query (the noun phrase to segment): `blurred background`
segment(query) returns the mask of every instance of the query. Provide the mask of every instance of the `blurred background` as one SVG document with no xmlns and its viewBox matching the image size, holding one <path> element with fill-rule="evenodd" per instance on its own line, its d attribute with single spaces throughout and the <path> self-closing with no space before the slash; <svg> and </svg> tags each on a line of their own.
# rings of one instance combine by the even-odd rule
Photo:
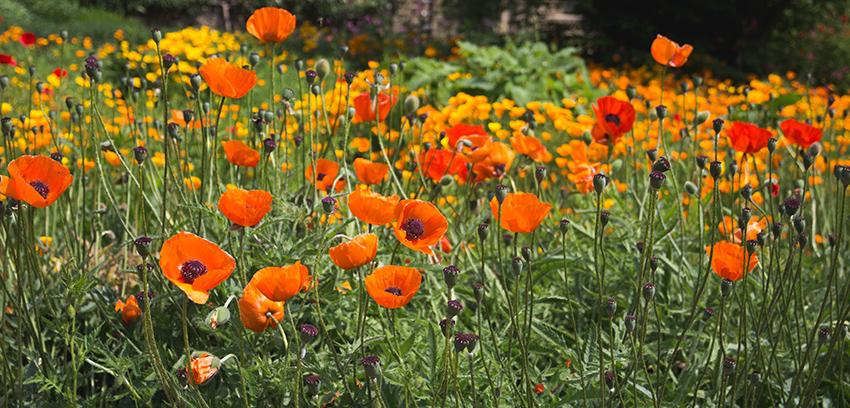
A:
<svg viewBox="0 0 850 408">
<path fill-rule="evenodd" d="M 244 31 L 245 21 L 254 9 L 266 6 L 283 7 L 297 16 L 302 39 L 311 39 L 310 47 L 301 47 L 306 52 L 329 52 L 343 42 L 355 42 L 360 59 L 396 56 L 411 57 L 424 54 L 437 58 L 451 58 L 458 40 L 488 45 L 504 45 L 508 43 L 542 42 L 552 50 L 572 46 L 592 63 L 613 67 L 652 64 L 649 47 L 656 34 L 662 34 L 681 44 L 692 44 L 695 50 L 682 73 L 709 70 L 717 76 L 743 80 L 749 75 L 783 74 L 794 70 L 804 81 L 811 72 L 813 83 L 846 86 L 850 83 L 850 0 L 764 0 L 750 1 L 728 0 L 658 0 L 647 2 L 628 0 L 509 0 L 499 1 L 461 0 L 317 0 L 303 1 L 255 0 L 1 0 L 0 5 L 0 31 L 13 24 L 44 37 L 65 28 L 74 36 L 90 37 L 96 42 L 114 41 L 115 30 L 121 29 L 127 41 L 147 41 L 150 27 L 176 30 L 189 25 L 206 25 L 221 29 Z"/>
</svg>

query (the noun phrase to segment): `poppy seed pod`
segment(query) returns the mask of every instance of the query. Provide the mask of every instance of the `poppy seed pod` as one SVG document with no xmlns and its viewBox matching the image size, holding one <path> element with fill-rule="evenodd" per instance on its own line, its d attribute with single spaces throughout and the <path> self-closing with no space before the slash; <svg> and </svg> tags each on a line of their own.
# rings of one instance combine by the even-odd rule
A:
<svg viewBox="0 0 850 408">
<path fill-rule="evenodd" d="M 724 125 L 724 121 L 722 119 L 716 118 L 718 119 L 713 120 L 712 124 L 715 135 L 718 135 L 722 130 Z"/>
<path fill-rule="evenodd" d="M 634 331 L 636 324 L 636 320 L 635 316 L 631 315 L 626 315 L 625 318 L 624 323 L 625 329 L 627 333 L 631 333 Z"/>
<path fill-rule="evenodd" d="M 164 71 L 167 73 L 172 66 L 177 62 L 177 58 L 170 54 L 166 54 L 162 56 L 162 62 Z"/>
<path fill-rule="evenodd" d="M 684 186 L 684 190 L 687 194 L 692 195 L 693 195 L 697 194 L 698 190 L 697 186 L 693 183 L 691 181 L 687 181 Z"/>
<path fill-rule="evenodd" d="M 522 257 L 526 262 L 530 262 L 531 260 L 531 251 L 530 247 L 524 245 L 521 249 L 521 253 Z"/>
<path fill-rule="evenodd" d="M 788 198 L 784 201 L 785 211 L 786 215 L 790 217 L 796 214 L 797 210 L 800 208 L 801 204 L 800 200 L 793 196 Z"/>
<path fill-rule="evenodd" d="M 783 227 L 783 224 L 780 222 L 774 222 L 772 226 L 772 231 L 771 231 L 775 239 L 776 238 L 780 238 Z"/>
<path fill-rule="evenodd" d="M 811 154 L 807 153 L 803 153 L 802 158 L 804 169 L 807 170 L 811 167 L 814 162 L 814 156 Z"/>
<path fill-rule="evenodd" d="M 489 224 L 487 223 L 482 223 L 478 225 L 477 231 L 479 239 L 482 241 L 486 240 L 489 230 Z"/>
<path fill-rule="evenodd" d="M 732 177 L 738 172 L 738 163 L 733 161 L 728 164 L 727 169 L 728 171 L 727 176 L 731 178 Z"/>
<path fill-rule="evenodd" d="M 502 236 L 502 240 L 505 246 L 508 247 L 509 247 L 513 239 L 513 235 L 511 234 L 503 234 Z"/>
<path fill-rule="evenodd" d="M 663 173 L 668 171 L 672 168 L 669 162 L 666 158 L 662 157 L 661 157 L 656 161 L 654 162 L 651 168 L 654 171 L 658 171 Z"/>
<path fill-rule="evenodd" d="M 756 235 L 756 240 L 757 244 L 759 247 L 763 247 L 766 243 L 766 241 L 765 232 L 761 232 Z"/>
<path fill-rule="evenodd" d="M 406 60 L 401 60 L 398 62 L 399 72 L 403 72 L 406 67 L 407 63 Z"/>
<path fill-rule="evenodd" d="M 134 245 L 137 252 L 143 259 L 150 255 L 150 248 L 153 240 L 149 237 L 139 237 L 134 241 Z"/>
<path fill-rule="evenodd" d="M 660 105 L 655 108 L 655 110 L 657 115 L 659 119 L 665 119 L 667 114 L 667 107 L 664 105 Z"/>
<path fill-rule="evenodd" d="M 383 75 L 378 73 L 374 75 L 375 84 L 378 85 L 382 85 L 384 81 L 384 77 Z"/>
<path fill-rule="evenodd" d="M 651 122 L 658 120 L 658 110 L 656 109 L 650 109 L 649 112 L 649 118 Z M 650 101 L 647 101 L 646 105 L 650 105 Z M 647 109 L 649 109 L 649 106 L 647 106 Z"/>
<path fill-rule="evenodd" d="M 684 82 L 684 81 L 680 83 L 680 88 L 683 93 L 687 93 L 689 90 L 690 85 L 688 82 Z"/>
<path fill-rule="evenodd" d="M 606 175 L 601 173 L 594 174 L 594 176 L 592 181 L 594 189 L 598 195 L 601 195 L 605 188 L 609 184 L 609 179 Z"/>
<path fill-rule="evenodd" d="M 742 214 L 741 218 L 743 219 L 743 224 L 742 229 L 746 228 L 749 222 L 752 217 L 752 211 L 749 207 L 744 207 L 742 210 Z"/>
<path fill-rule="evenodd" d="M 645 247 L 645 243 L 642 241 L 635 243 L 635 245 L 636 249 L 641 253 L 642 253 Z"/>
<path fill-rule="evenodd" d="M 458 277 L 461 271 L 454 265 L 449 265 L 443 269 L 443 275 L 444 281 L 449 289 L 453 288 L 457 282 Z"/>
<path fill-rule="evenodd" d="M 780 217 L 785 215 L 786 211 L 786 208 L 784 203 L 779 203 L 778 206 L 778 212 L 780 216 Z"/>
<path fill-rule="evenodd" d="M 59 163 L 61 163 L 64 158 L 64 155 L 58 152 L 54 152 L 50 154 L 50 157 L 55 161 Z"/>
<path fill-rule="evenodd" d="M 321 201 L 323 209 L 327 214 L 331 214 L 334 210 L 335 204 L 336 206 L 337 201 L 335 198 L 328 196 L 329 197 L 324 197 Z"/>
<path fill-rule="evenodd" d="M 649 261 L 649 265 L 651 269 L 652 272 L 655 272 L 657 269 L 659 265 L 659 258 L 654 256 L 652 257 L 651 257 Z"/>
<path fill-rule="evenodd" d="M 179 126 L 178 124 L 174 122 L 170 122 L 167 126 L 167 130 L 168 134 L 172 139 L 176 139 L 179 138 Z"/>
<path fill-rule="evenodd" d="M 629 100 L 630 101 L 635 98 L 637 92 L 636 88 L 630 85 L 630 86 L 627 87 L 625 91 L 627 96 Z"/>
<path fill-rule="evenodd" d="M 681 128 L 679 132 L 680 139 L 685 139 L 690 138 L 690 133 L 688 129 L 689 128 Z"/>
<path fill-rule="evenodd" d="M 805 232 L 803 232 L 798 234 L 798 244 L 801 250 L 806 248 L 807 244 L 809 240 L 809 236 L 810 235 Z"/>
<path fill-rule="evenodd" d="M 495 196 L 497 200 L 500 205 L 503 203 L 507 196 L 509 188 L 506 185 L 500 184 L 496 186 L 495 195 Z"/>
<path fill-rule="evenodd" d="M 310 88 L 311 92 L 314 96 L 319 96 L 321 93 L 321 87 L 318 85 L 320 84 L 312 84 Z"/>
<path fill-rule="evenodd" d="M 654 162 L 656 161 L 658 157 L 658 153 L 657 149 L 650 149 L 646 151 L 647 157 L 648 157 L 650 161 Z"/>
<path fill-rule="evenodd" d="M 715 310 L 711 307 L 706 307 L 704 310 L 702 318 L 703 321 L 707 321 L 712 317 L 715 315 Z"/>
<path fill-rule="evenodd" d="M 152 39 L 158 46 L 162 38 L 162 34 L 160 30 L 157 28 L 155 28 L 151 30 Z"/>
<path fill-rule="evenodd" d="M 615 373 L 612 371 L 606 371 L 604 374 L 605 381 L 608 388 L 613 389 L 615 385 Z"/>
<path fill-rule="evenodd" d="M 38 94 L 44 93 L 43 92 L 44 90 L 44 86 L 43 82 L 40 81 L 36 83 L 35 87 Z"/>
<path fill-rule="evenodd" d="M 698 166 L 700 169 L 704 169 L 706 165 L 709 161 L 708 157 L 704 155 L 701 155 L 696 157 L 696 161 Z"/>
<path fill-rule="evenodd" d="M 845 171 L 847 170 L 844 165 L 836 164 L 833 169 L 833 174 L 836 179 L 836 180 L 840 181 L 841 179 L 841 174 Z"/>
<path fill-rule="evenodd" d="M 712 161 L 709 166 L 709 171 L 713 179 L 715 180 L 719 179 L 722 173 L 722 163 L 718 161 Z"/>
<path fill-rule="evenodd" d="M 457 332 L 459 333 L 455 333 L 454 340 L 453 345 L 454 343 L 455 352 L 458 353 L 466 349 L 469 344 L 469 339 L 468 334 Z"/>
<path fill-rule="evenodd" d="M 318 78 L 321 80 L 325 79 L 329 74 L 331 70 L 331 66 L 327 59 L 322 58 L 316 61 L 315 66 L 315 70 L 318 74 Z"/>
<path fill-rule="evenodd" d="M 317 336 L 318 332 L 317 328 L 310 324 L 305 323 L 301 325 L 299 329 L 300 333 L 300 339 L 302 343 L 307 344 L 312 342 Z"/>
<path fill-rule="evenodd" d="M 752 387 L 755 387 L 759 385 L 761 381 L 762 377 L 762 373 L 754 369 L 750 375 L 750 383 Z"/>
<path fill-rule="evenodd" d="M 600 212 L 600 222 L 604 228 L 604 226 L 606 226 L 609 220 L 610 216 L 610 212 L 606 211 L 608 210 L 604 210 Z"/>
<path fill-rule="evenodd" d="M 258 53 L 257 52 L 254 52 L 250 53 L 248 58 L 248 62 L 252 70 L 258 63 L 259 63 L 260 57 Z"/>
<path fill-rule="evenodd" d="M 723 278 L 721 282 L 721 296 L 725 297 L 729 294 L 732 289 L 733 285 L 733 281 L 732 280 L 727 278 Z"/>
<path fill-rule="evenodd" d="M 562 234 L 567 234 L 568 231 L 570 226 L 570 222 L 565 219 L 563 219 L 559 221 L 559 228 Z"/>
<path fill-rule="evenodd" d="M 832 234 L 828 234 L 828 240 L 830 247 L 834 247 L 836 243 L 836 237 L 834 233 L 830 233 Z"/>
<path fill-rule="evenodd" d="M 477 303 L 479 303 L 482 301 L 484 294 L 484 288 L 483 284 L 478 283 L 473 286 L 473 292 Z"/>
<path fill-rule="evenodd" d="M 379 373 L 379 365 L 380 359 L 375 356 L 368 356 L 361 359 L 361 364 L 364 368 L 365 373 L 371 380 L 375 380 Z"/>
<path fill-rule="evenodd" d="M 749 255 L 752 255 L 756 250 L 758 246 L 758 242 L 755 240 L 747 240 L 746 244 L 746 248 Z"/>
<path fill-rule="evenodd" d="M 343 77 L 346 83 L 350 86 L 353 82 L 356 76 L 356 74 L 352 72 L 347 72 L 343 74 Z"/>
<path fill-rule="evenodd" d="M 706 122 L 710 117 L 711 116 L 709 111 L 699 111 L 696 118 L 696 125 L 700 125 Z"/>
<path fill-rule="evenodd" d="M 650 180 L 650 185 L 655 191 L 659 191 L 667 177 L 662 172 L 656 171 L 652 171 L 649 176 Z"/>
<path fill-rule="evenodd" d="M 655 286 L 652 282 L 648 282 L 643 284 L 642 295 L 645 301 L 648 303 L 654 298 L 655 292 Z"/>
<path fill-rule="evenodd" d="M 305 80 L 306 80 L 308 84 L 313 84 L 318 75 L 318 73 L 314 70 L 310 69 L 305 72 Z"/>
<path fill-rule="evenodd" d="M 605 310 L 609 317 L 613 317 L 613 316 L 616 312 L 617 306 L 617 302 L 616 300 L 612 298 L 608 298 L 606 301 L 605 306 Z"/>
<path fill-rule="evenodd" d="M 514 257 L 512 260 L 512 269 L 515 275 L 517 276 L 521 275 L 521 274 L 523 267 L 523 262 L 522 258 L 518 257 Z"/>
<path fill-rule="evenodd" d="M 479 336 L 469 333 L 471 334 L 467 334 L 467 339 L 468 343 L 466 349 L 468 353 L 472 354 L 479 340 Z"/>
<path fill-rule="evenodd" d="M 304 66 L 304 62 L 302 59 L 298 58 L 294 60 L 294 65 L 296 68 L 296 70 L 300 71 L 302 70 Z"/>
<path fill-rule="evenodd" d="M 726 377 L 727 376 L 731 375 L 734 371 L 736 367 L 737 363 L 735 359 L 729 357 L 724 360 L 723 365 L 723 373 Z"/>
<path fill-rule="evenodd" d="M 311 396 L 316 397 L 318 396 L 321 382 L 321 377 L 317 375 L 313 375 L 306 377 L 305 382 L 307 385 L 307 391 Z"/>
<path fill-rule="evenodd" d="M 805 218 L 801 216 L 797 217 L 794 217 L 793 222 L 793 224 L 795 228 L 798 233 L 802 233 L 805 230 L 806 224 Z"/>
<path fill-rule="evenodd" d="M 449 300 L 447 303 L 446 312 L 450 319 L 458 315 L 459 313 L 463 308 L 462 304 L 457 300 Z"/>
<path fill-rule="evenodd" d="M 541 183 L 546 179 L 547 173 L 547 169 L 544 165 L 540 165 L 536 167 L 535 172 L 535 178 L 537 182 L 537 183 Z"/>
<path fill-rule="evenodd" d="M 444 336 L 447 336 L 450 329 L 455 325 L 455 321 L 452 319 L 444 319 L 440 321 L 439 325 Z"/>
<path fill-rule="evenodd" d="M 277 143 L 271 138 L 265 138 L 263 142 L 264 153 L 269 156 L 277 147 Z"/>
<path fill-rule="evenodd" d="M 8 135 L 11 130 L 13 126 L 11 119 L 11 118 L 7 117 L 3 117 L 5 118 L 0 119 L 0 128 L 2 128 L 3 133 L 7 135 Z"/>
<path fill-rule="evenodd" d="M 844 170 L 840 174 L 840 180 L 842 184 L 846 189 L 849 184 L 850 186 L 850 168 L 846 166 L 845 166 Z"/>
</svg>

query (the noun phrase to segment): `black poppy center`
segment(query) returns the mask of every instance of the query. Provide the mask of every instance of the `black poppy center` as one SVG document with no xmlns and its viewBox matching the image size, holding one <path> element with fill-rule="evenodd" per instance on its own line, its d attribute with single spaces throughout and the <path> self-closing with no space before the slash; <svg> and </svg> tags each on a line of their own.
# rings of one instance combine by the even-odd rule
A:
<svg viewBox="0 0 850 408">
<path fill-rule="evenodd" d="M 208 272 L 207 267 L 201 262 L 197 260 L 190 260 L 183 263 L 180 271 L 184 282 L 192 284 L 194 280 Z"/>
<path fill-rule="evenodd" d="M 42 197 L 46 199 L 50 191 L 50 190 L 47 184 L 39 180 L 36 180 L 29 183 L 29 185 L 35 189 Z"/>
<path fill-rule="evenodd" d="M 406 232 L 406 239 L 413 241 L 418 239 L 422 237 L 425 232 L 425 228 L 423 223 L 418 219 L 414 218 L 410 218 L 403 223 L 401 229 Z"/>
<path fill-rule="evenodd" d="M 620 126 L 621 122 L 619 116 L 612 114 L 607 114 L 605 117 L 606 122 L 612 123 L 616 126 Z"/>
<path fill-rule="evenodd" d="M 317 181 L 322 181 L 326 176 L 326 174 L 324 173 L 318 173 L 316 179 L 317 177 Z"/>
<path fill-rule="evenodd" d="M 402 296 L 402 292 L 400 288 L 395 286 L 393 286 L 386 289 L 384 291 L 392 294 L 398 297 L 400 297 Z"/>
</svg>

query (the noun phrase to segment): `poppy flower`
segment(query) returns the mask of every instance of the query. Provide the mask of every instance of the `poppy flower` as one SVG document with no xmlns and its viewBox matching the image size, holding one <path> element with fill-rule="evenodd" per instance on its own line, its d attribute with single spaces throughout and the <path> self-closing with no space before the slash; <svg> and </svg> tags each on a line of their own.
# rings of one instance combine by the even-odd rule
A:
<svg viewBox="0 0 850 408">
<path fill-rule="evenodd" d="M 217 372 L 220 366 L 220 360 L 216 357 L 205 352 L 195 357 L 194 355 L 191 359 L 191 363 L 190 367 L 182 369 L 188 371 L 191 369 L 191 381 L 198 385 L 202 385 L 211 379 Z"/>
<path fill-rule="evenodd" d="M 305 171 L 305 177 L 315 186 L 317 190 L 324 191 L 328 191 L 334 181 L 337 178 L 340 167 L 338 163 L 325 159 L 318 159 L 316 162 L 317 173 L 314 180 L 313 168 L 312 163 Z M 334 187 L 336 192 L 342 191 L 346 182 L 341 178 Z"/>
<path fill-rule="evenodd" d="M 501 227 L 506 230 L 517 233 L 530 233 L 536 230 L 541 222 L 552 208 L 550 204 L 539 201 L 536 195 L 529 193 L 516 193 L 508 193 L 502 204 L 503 206 L 501 213 Z M 499 205 L 498 200 L 494 197 L 490 203 L 491 208 L 494 218 L 499 218 Z"/>
<path fill-rule="evenodd" d="M 250 284 L 255 286 L 264 296 L 270 300 L 278 302 L 287 300 L 301 291 L 308 276 L 308 269 L 298 261 L 294 264 L 281 267 L 267 267 L 257 271 L 251 279 Z"/>
<path fill-rule="evenodd" d="M 274 7 L 265 7 L 255 11 L 248 20 L 246 24 L 246 31 L 263 42 L 279 43 L 284 41 L 287 37 L 293 33 L 296 23 L 296 17 L 286 10 Z"/>
<path fill-rule="evenodd" d="M 681 46 L 677 43 L 659 34 L 658 34 L 651 46 L 651 53 L 654 59 L 659 63 L 663 65 L 668 65 L 672 67 L 679 67 L 686 63 L 689 56 L 693 50 L 692 46 L 688 44 Z"/>
<path fill-rule="evenodd" d="M 185 120 L 183 111 L 179 110 L 171 110 L 171 122 L 175 123 L 181 127 L 187 127 L 190 129 L 200 129 L 202 125 L 202 122 L 200 118 L 195 117 L 187 124 L 186 120 Z M 208 120 L 203 119 L 203 125 L 208 127 Z"/>
<path fill-rule="evenodd" d="M 713 269 L 716 274 L 723 278 L 727 278 L 734 281 L 739 280 L 743 277 L 743 270 L 745 266 L 746 258 L 746 248 L 742 246 L 730 243 L 726 241 L 721 241 L 714 245 L 714 253 L 711 264 Z M 758 260 L 755 253 L 750 255 L 749 266 L 747 273 L 751 272 L 758 264 Z M 711 254 L 712 246 L 707 246 L 706 249 L 707 254 Z"/>
<path fill-rule="evenodd" d="M 265 297 L 254 285 L 250 284 L 244 288 L 242 296 L 238 301 L 238 305 L 243 326 L 252 331 L 259 333 L 264 332 L 268 327 L 275 328 L 280 321 L 284 318 L 284 302 L 278 302 L 272 301 Z"/>
<path fill-rule="evenodd" d="M 28 47 L 36 43 L 37 38 L 34 34 L 30 32 L 25 32 L 27 33 L 23 33 L 19 39 L 19 42 L 26 47 Z"/>
<path fill-rule="evenodd" d="M 222 142 L 227 160 L 232 164 L 243 167 L 255 168 L 258 164 L 260 159 L 260 153 L 256 150 L 251 148 L 241 141 L 237 140 L 231 140 L 229 141 Z"/>
<path fill-rule="evenodd" d="M 34 207 L 41 208 L 46 207 L 54 202 L 72 183 L 73 177 L 68 169 L 60 163 L 47 156 L 34 156 L 24 155 L 10 162 L 7 168 L 10 177 L 0 176 L 0 194 L 26 202 Z"/>
<path fill-rule="evenodd" d="M 206 59 L 205 64 L 199 68 L 199 72 L 204 80 L 207 84 L 212 92 L 220 96 L 236 99 L 243 97 L 246 94 L 257 84 L 258 79 L 255 71 L 247 70 L 232 65 L 225 60 L 218 58 L 211 57 Z"/>
<path fill-rule="evenodd" d="M 793 143 L 803 148 L 808 148 L 814 143 L 820 140 L 823 132 L 818 128 L 796 120 L 794 119 L 788 119 L 780 123 L 780 127 L 785 137 Z"/>
<path fill-rule="evenodd" d="M 726 131 L 731 141 L 732 148 L 739 152 L 745 153 L 754 154 L 766 147 L 768 141 L 772 136 L 771 132 L 748 123 L 740 122 L 734 122 Z"/>
<path fill-rule="evenodd" d="M 119 299 L 115 306 L 115 311 L 121 311 L 122 315 L 125 325 L 130 325 L 135 319 L 141 315 L 141 310 L 138 305 L 137 301 L 135 297 L 132 296 L 128 298 L 126 303 Z"/>
<path fill-rule="evenodd" d="M 546 147 L 542 145 L 540 140 L 533 136 L 528 136 L 524 135 L 520 132 L 516 132 L 510 140 L 511 146 L 517 153 L 524 155 L 528 157 L 535 162 L 544 161 L 548 153 Z"/>
<path fill-rule="evenodd" d="M 223 193 L 218 202 L 218 208 L 232 223 L 245 227 L 249 227 L 258 225 L 266 214 L 271 210 L 272 195 L 264 190 L 254 190 L 250 191 L 238 188 L 229 190 Z"/>
<path fill-rule="evenodd" d="M 17 64 L 14 60 L 13 56 L 8 54 L 4 54 L 0 53 L 0 65 L 17 66 Z"/>
<path fill-rule="evenodd" d="M 425 175 L 434 181 L 439 182 L 445 174 L 451 176 L 458 175 L 460 180 L 466 180 L 467 175 L 466 166 L 467 161 L 464 156 L 448 150 L 438 149 L 431 149 L 426 152 L 420 153 L 419 158 L 419 168 L 423 169 Z"/>
<path fill-rule="evenodd" d="M 473 171 L 476 175 L 476 181 L 482 181 L 489 178 L 497 178 L 502 176 L 509 170 L 516 155 L 514 151 L 506 144 L 501 142 L 494 142 L 493 147 L 487 157 L 483 160 L 474 164 Z"/>
<path fill-rule="evenodd" d="M 68 75 L 68 71 L 64 69 L 60 68 L 58 68 L 53 71 L 52 70 L 52 74 L 57 76 L 59 79 L 64 78 Z"/>
<path fill-rule="evenodd" d="M 594 189 L 592 182 L 594 177 L 597 172 L 597 168 L 600 164 L 582 163 L 577 163 L 573 166 L 571 166 L 571 172 L 567 177 L 576 184 L 576 188 L 583 194 L 587 194 Z"/>
<path fill-rule="evenodd" d="M 366 223 L 373 225 L 384 225 L 392 222 L 395 218 L 395 209 L 400 199 L 395 195 L 387 197 L 371 191 L 357 188 L 348 195 L 348 203 L 349 209 L 354 216 Z"/>
<path fill-rule="evenodd" d="M 719 232 L 724 236 L 733 236 L 733 243 L 741 245 L 742 230 L 737 227 L 738 223 L 732 219 L 734 218 L 727 216 L 723 216 L 723 222 L 719 224 Z M 755 240 L 760 232 L 764 229 L 767 224 L 768 220 L 767 218 L 761 218 L 756 216 L 750 219 L 747 226 L 747 236 L 746 240 Z M 734 228 L 734 234 L 732 232 Z"/>
<path fill-rule="evenodd" d="M 183 231 L 173 236 L 164 242 L 160 253 L 161 257 L 159 263 L 166 278 L 186 293 L 190 300 L 199 304 L 205 303 L 209 296 L 209 291 L 228 278 L 235 268 L 235 259 L 220 248 L 214 243 L 199 237 L 191 233 Z"/>
<path fill-rule="evenodd" d="M 596 123 L 591 131 L 594 141 L 601 144 L 616 144 L 624 134 L 628 133 L 632 128 L 635 118 L 635 110 L 630 102 L 620 100 L 610 96 L 605 96 L 598 99 L 592 107 L 596 116 Z"/>
<path fill-rule="evenodd" d="M 422 281 L 422 277 L 418 270 L 414 268 L 390 265 L 376 268 L 369 276 L 365 277 L 365 285 L 368 293 L 379 305 L 391 309 L 395 309 L 407 305 L 418 290 Z"/>
<path fill-rule="evenodd" d="M 378 237 L 373 234 L 369 233 L 359 235 L 347 242 L 342 243 L 329 249 L 329 254 L 333 262 L 339 267 L 344 270 L 351 270 L 366 265 L 372 261 L 376 255 L 377 249 Z"/>
<path fill-rule="evenodd" d="M 448 228 L 446 219 L 432 203 L 419 200 L 403 200 L 395 207 L 395 215 L 397 222 L 394 226 L 395 235 L 401 243 L 411 249 L 430 255 L 435 255 L 430 247 L 438 243 Z"/>
<path fill-rule="evenodd" d="M 491 135 L 469 135 L 468 136 L 464 136 L 459 140 L 467 141 L 471 144 L 468 146 L 464 145 L 462 150 L 467 161 L 474 164 L 483 161 L 488 157 L 494 146 Z"/>
<path fill-rule="evenodd" d="M 381 163 L 377 163 L 361 158 L 357 158 L 353 163 L 358 180 L 365 184 L 375 185 L 380 183 L 385 180 L 389 170 L 389 166 Z"/>
<path fill-rule="evenodd" d="M 460 123 L 446 130 L 446 136 L 448 139 L 449 147 L 454 148 L 457 144 L 459 140 L 465 136 L 472 136 L 476 135 L 481 136 L 486 136 L 487 133 L 483 125 L 470 125 Z"/>
<path fill-rule="evenodd" d="M 372 122 L 376 120 L 376 114 L 374 109 L 375 105 L 375 101 L 371 97 L 370 92 L 366 91 L 354 98 L 355 116 L 352 120 L 352 123 Z M 389 112 L 397 99 L 395 96 L 390 96 L 384 93 L 379 93 L 378 111 L 380 114 L 380 121 L 384 121 Z"/>
</svg>

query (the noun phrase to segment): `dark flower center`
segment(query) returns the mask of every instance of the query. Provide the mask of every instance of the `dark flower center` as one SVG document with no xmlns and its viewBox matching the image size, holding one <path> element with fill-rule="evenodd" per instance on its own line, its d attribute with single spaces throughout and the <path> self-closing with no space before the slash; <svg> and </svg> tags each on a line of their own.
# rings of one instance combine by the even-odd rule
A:
<svg viewBox="0 0 850 408">
<path fill-rule="evenodd" d="M 392 294 L 398 297 L 402 296 L 402 292 L 400 288 L 395 286 L 393 286 L 386 289 L 384 291 Z"/>
<path fill-rule="evenodd" d="M 191 284 L 194 280 L 208 272 L 207 267 L 201 262 L 197 260 L 190 260 L 183 263 L 181 267 L 181 275 L 184 281 Z"/>
<path fill-rule="evenodd" d="M 405 221 L 402 226 L 401 229 L 406 232 L 406 239 L 413 241 L 419 239 L 424 235 L 425 231 L 424 224 L 418 219 L 414 218 L 410 218 Z"/>
<path fill-rule="evenodd" d="M 50 190 L 47 184 L 39 180 L 36 180 L 29 183 L 29 185 L 35 189 L 42 197 L 46 199 L 50 191 Z"/>
<path fill-rule="evenodd" d="M 621 122 L 619 116 L 612 114 L 607 114 L 605 117 L 605 121 L 608 122 L 612 123 L 616 126 L 620 126 Z"/>
<path fill-rule="evenodd" d="M 324 173 L 318 173 L 316 179 L 317 177 L 317 181 L 322 181 L 326 176 L 326 174 Z"/>
</svg>

